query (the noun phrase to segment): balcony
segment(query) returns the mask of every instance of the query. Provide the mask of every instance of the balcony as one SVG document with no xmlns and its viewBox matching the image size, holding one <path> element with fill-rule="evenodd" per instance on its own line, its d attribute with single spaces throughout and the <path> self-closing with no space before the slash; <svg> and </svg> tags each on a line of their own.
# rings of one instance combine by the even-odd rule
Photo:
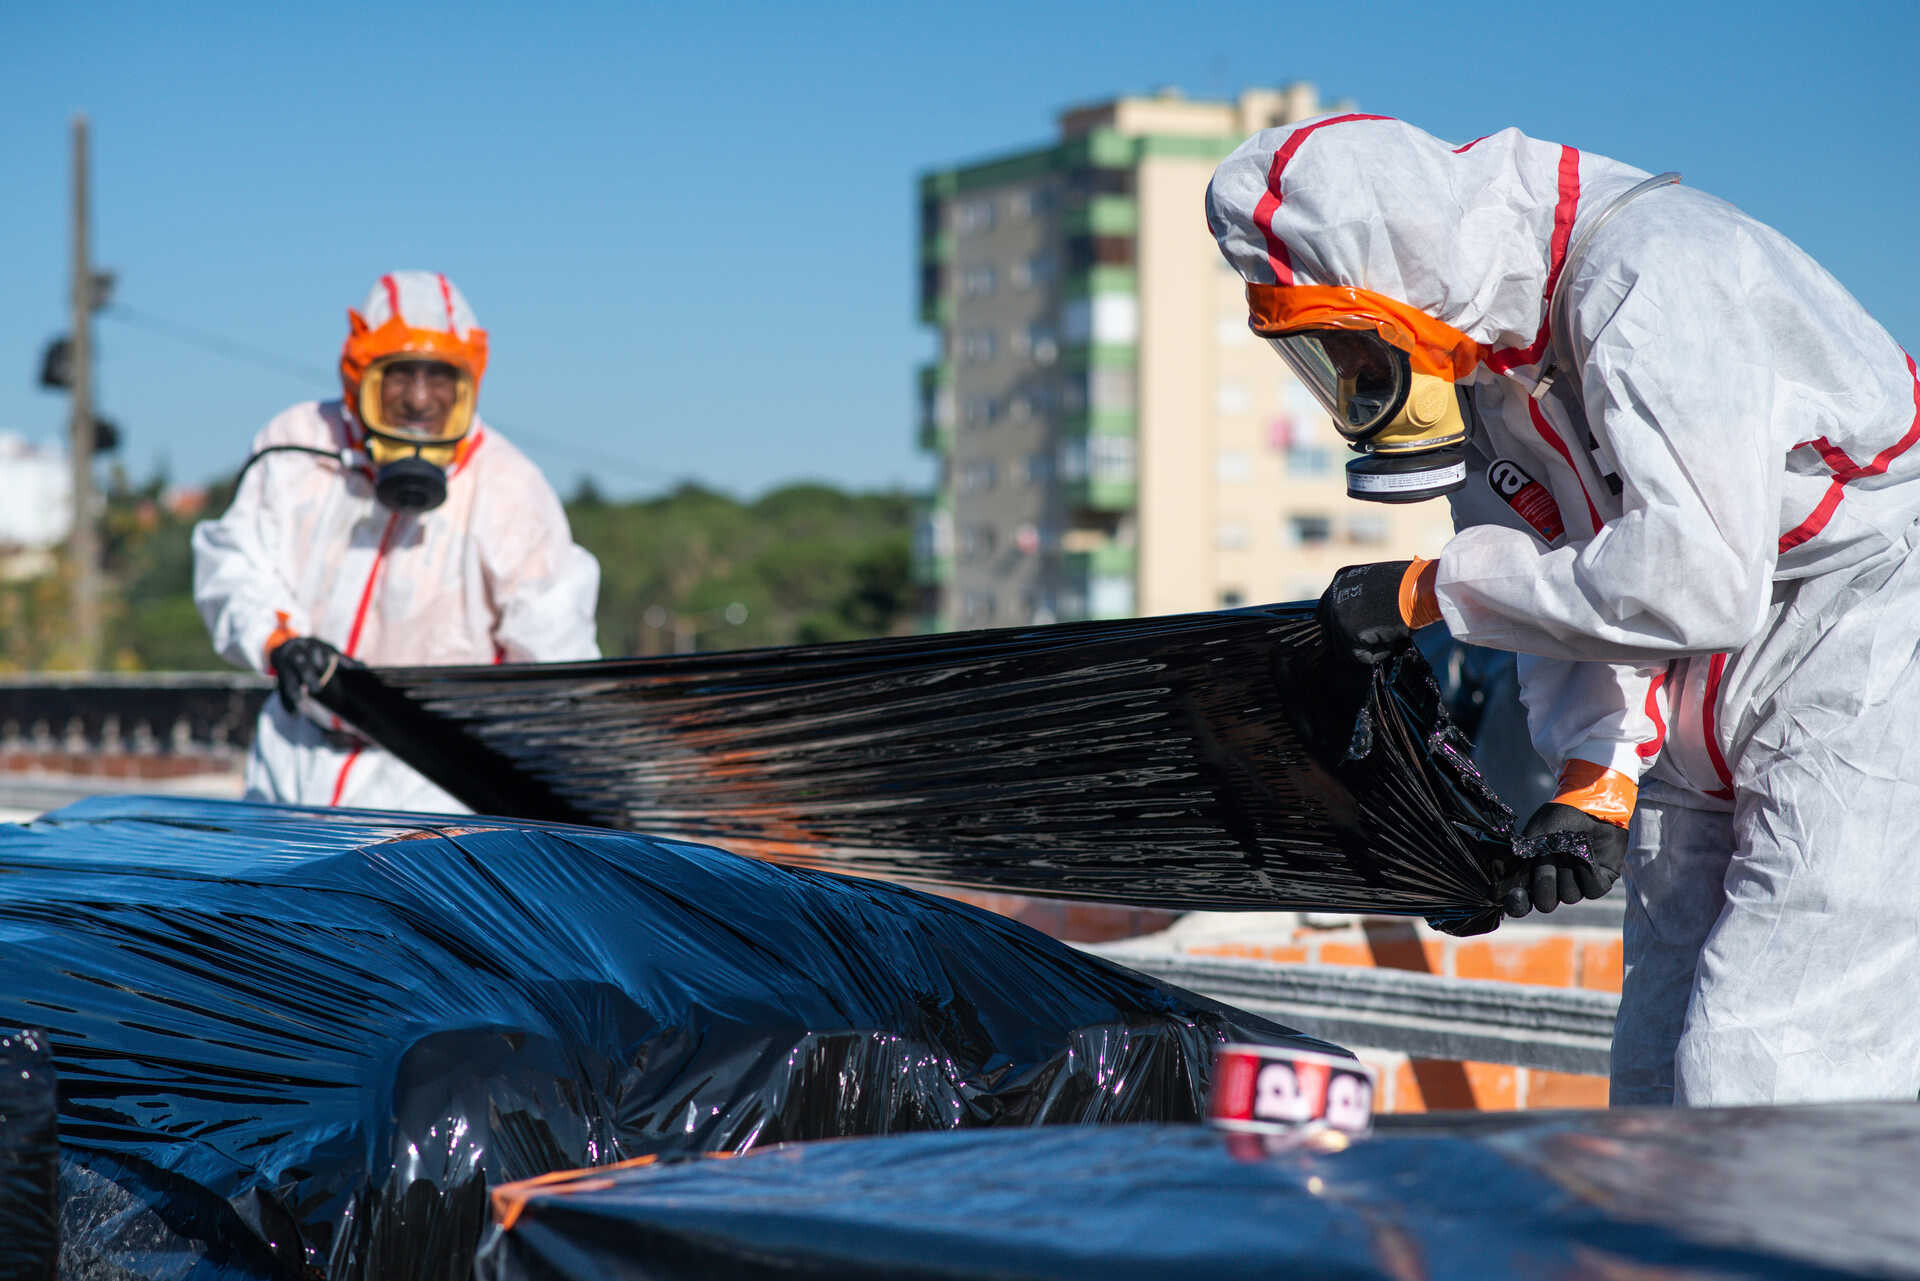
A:
<svg viewBox="0 0 1920 1281">
<path fill-rule="evenodd" d="M 1108 541 L 1092 549 L 1066 552 L 1063 558 L 1063 599 L 1078 602 L 1081 608 L 1071 611 L 1089 619 L 1133 617 L 1135 610 L 1136 549 L 1131 545 Z"/>
<path fill-rule="evenodd" d="M 911 581 L 915 586 L 925 588 L 938 587 L 953 580 L 954 573 L 954 560 L 952 556 L 922 555 L 917 553 L 911 559 Z"/>
<path fill-rule="evenodd" d="M 1088 477 L 1061 485 L 1062 496 L 1069 506 L 1077 510 L 1116 513 L 1131 511 L 1137 505 L 1138 497 L 1137 483 L 1131 478 L 1100 478 Z"/>
<path fill-rule="evenodd" d="M 1128 195 L 1096 194 L 1066 211 L 1063 218 L 1063 229 L 1067 235 L 1108 236 L 1134 236 L 1138 229 L 1138 208 L 1135 199 Z"/>
<path fill-rule="evenodd" d="M 919 416 L 917 442 L 922 450 L 938 454 L 945 454 L 952 447 L 954 431 L 954 414 L 952 400 L 952 370 L 945 362 L 932 362 L 919 367 L 917 372 Z"/>
</svg>

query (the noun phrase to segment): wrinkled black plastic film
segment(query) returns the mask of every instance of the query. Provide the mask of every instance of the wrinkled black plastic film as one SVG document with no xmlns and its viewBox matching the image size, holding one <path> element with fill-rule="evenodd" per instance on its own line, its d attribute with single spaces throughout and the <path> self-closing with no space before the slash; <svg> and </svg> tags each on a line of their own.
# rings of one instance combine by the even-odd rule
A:
<svg viewBox="0 0 1920 1281">
<path fill-rule="evenodd" d="M 55 1074 L 43 1033 L 23 1028 L 0 1028 L 0 1281 L 53 1281 L 58 1259 L 56 1204 L 58 1140 Z"/>
<path fill-rule="evenodd" d="M 1156 1281 L 1169 1277 L 1331 1277 L 1386 1281 L 1537 1281 L 1541 1278 L 1798 1281 L 1920 1276 L 1920 1228 L 1910 1174 L 1920 1158 L 1920 1110 L 1908 1104 L 1825 1107 L 1591 1112 L 1442 1120 L 1417 1128 L 1388 1127 L 1352 1144 L 1324 1140 L 1271 1149 L 1265 1140 L 1190 1125 L 936 1135 L 790 1147 L 741 1158 L 602 1172 L 496 1195 L 496 1223 L 476 1270 L 480 1281 L 575 1281 L 622 1276 L 716 1279 L 762 1277 L 775 1259 L 780 1277 Z"/>
<path fill-rule="evenodd" d="M 62 1219 L 78 1276 L 158 1278 L 466 1278 L 493 1184 L 562 1168 L 799 1140 L 935 1129 L 1194 1118 L 1202 1109 L 1213 1047 L 1228 1039 L 1324 1048 L 1323 1044 L 1083 954 L 1003 917 L 895 885 L 801 870 L 615 831 L 516 822 L 131 797 L 88 801 L 26 826 L 0 826 L 0 1027 L 32 1018 L 45 1028 L 61 1079 Z"/>
<path fill-rule="evenodd" d="M 544 665 L 342 671 L 330 691 L 329 704 L 478 811 L 562 818 L 713 841 L 766 857 L 894 878 L 1173 908 L 1280 907 L 1410 913 L 1492 925 L 1496 863 L 1509 853 L 1510 814 L 1480 783 L 1417 652 L 1374 674 L 1325 659 L 1310 605 L 664 658 Z"/>
</svg>

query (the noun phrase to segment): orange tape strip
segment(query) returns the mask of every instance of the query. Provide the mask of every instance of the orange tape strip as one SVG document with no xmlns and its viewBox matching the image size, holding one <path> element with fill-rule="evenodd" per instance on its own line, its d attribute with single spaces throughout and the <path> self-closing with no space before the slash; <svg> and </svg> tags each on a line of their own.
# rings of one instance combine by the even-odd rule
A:
<svg viewBox="0 0 1920 1281">
<path fill-rule="evenodd" d="M 1401 580 L 1398 599 L 1401 616 L 1413 630 L 1417 630 L 1442 620 L 1436 594 L 1437 562 L 1414 557 Z"/>
<path fill-rule="evenodd" d="M 1582 760 L 1571 760 L 1563 768 L 1554 801 L 1580 809 L 1600 821 L 1622 828 L 1628 827 L 1637 799 L 1637 782 L 1621 772 Z"/>
</svg>

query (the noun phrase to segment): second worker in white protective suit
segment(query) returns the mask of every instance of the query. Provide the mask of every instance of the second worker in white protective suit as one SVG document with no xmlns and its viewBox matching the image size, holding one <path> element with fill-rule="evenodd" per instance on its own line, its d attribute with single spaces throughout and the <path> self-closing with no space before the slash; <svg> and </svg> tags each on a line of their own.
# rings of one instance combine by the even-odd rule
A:
<svg viewBox="0 0 1920 1281">
<path fill-rule="evenodd" d="M 228 511 L 194 529 L 195 599 L 219 652 L 231 661 L 277 677 L 279 690 L 262 709 L 245 775 L 249 800 L 459 813 L 467 807 L 392 756 L 361 738 L 308 698 L 344 660 L 386 666 L 582 660 L 600 657 L 594 632 L 599 565 L 573 541 L 561 503 L 537 468 L 474 410 L 487 359 L 487 337 L 461 293 L 438 273 L 408 271 L 383 276 L 350 321 L 340 362 L 344 399 L 295 405 L 260 431 Z"/>
<path fill-rule="evenodd" d="M 1612 1053 L 1613 1103 L 1736 1104 L 1914 1096 L 1920 1089 L 1920 888 L 1912 842 L 1920 807 L 1920 397 L 1914 362 L 1837 282 L 1787 239 L 1724 202 L 1617 162 L 1507 130 L 1457 147 L 1390 118 L 1350 114 L 1257 133 L 1218 167 L 1206 213 L 1224 254 L 1246 281 L 1252 324 L 1325 404 L 1354 450 L 1348 490 L 1355 499 L 1396 502 L 1447 496 L 1457 532 L 1433 560 L 1348 567 L 1329 586 L 1318 615 L 1335 649 L 1374 663 L 1406 644 L 1411 627 L 1442 619 L 1460 640 L 1517 652 L 1533 740 L 1561 777 L 1559 793 L 1524 824 L 1510 915 L 1604 893 L 1624 869 L 1626 974 Z"/>
</svg>

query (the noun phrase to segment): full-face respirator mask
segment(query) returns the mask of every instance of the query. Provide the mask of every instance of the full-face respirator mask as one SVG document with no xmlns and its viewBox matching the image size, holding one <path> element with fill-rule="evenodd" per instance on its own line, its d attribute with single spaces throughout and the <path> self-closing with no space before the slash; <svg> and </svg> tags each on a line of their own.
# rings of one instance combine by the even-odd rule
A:
<svg viewBox="0 0 1920 1281">
<path fill-rule="evenodd" d="M 1358 456 L 1347 465 L 1348 495 L 1359 500 L 1390 503 L 1417 502 L 1455 492 L 1465 486 L 1468 422 L 1459 385 L 1480 362 L 1480 346 L 1458 331 L 1411 308 L 1366 291 L 1340 286 L 1286 286 L 1249 284 L 1250 328 L 1265 338 L 1332 417 L 1335 427 Z"/>
<path fill-rule="evenodd" d="M 363 447 L 373 467 L 376 499 L 395 512 L 422 513 L 438 508 L 447 497 L 448 472 L 458 460 L 473 424 L 478 391 L 487 360 L 487 332 L 470 323 L 461 331 L 454 316 L 472 320 L 463 300 L 442 278 L 420 273 L 398 273 L 382 279 L 389 313 L 378 327 L 370 324 L 359 311 L 349 311 L 350 332 L 342 352 L 340 368 L 348 407 L 364 433 Z M 432 312 L 444 301 L 445 329 L 410 326 L 400 310 L 402 284 L 410 288 L 424 283 Z M 369 304 L 384 296 L 379 286 Z"/>
<path fill-rule="evenodd" d="M 465 371 L 444 361 L 423 360 L 409 353 L 377 360 L 362 379 L 357 415 L 366 432 L 366 450 L 375 469 L 375 498 L 394 511 L 428 512 L 445 502 L 448 470 L 472 425 L 474 382 Z M 387 414 L 390 387 L 404 380 L 407 385 L 399 388 L 401 405 L 425 409 L 414 417 Z"/>
</svg>

